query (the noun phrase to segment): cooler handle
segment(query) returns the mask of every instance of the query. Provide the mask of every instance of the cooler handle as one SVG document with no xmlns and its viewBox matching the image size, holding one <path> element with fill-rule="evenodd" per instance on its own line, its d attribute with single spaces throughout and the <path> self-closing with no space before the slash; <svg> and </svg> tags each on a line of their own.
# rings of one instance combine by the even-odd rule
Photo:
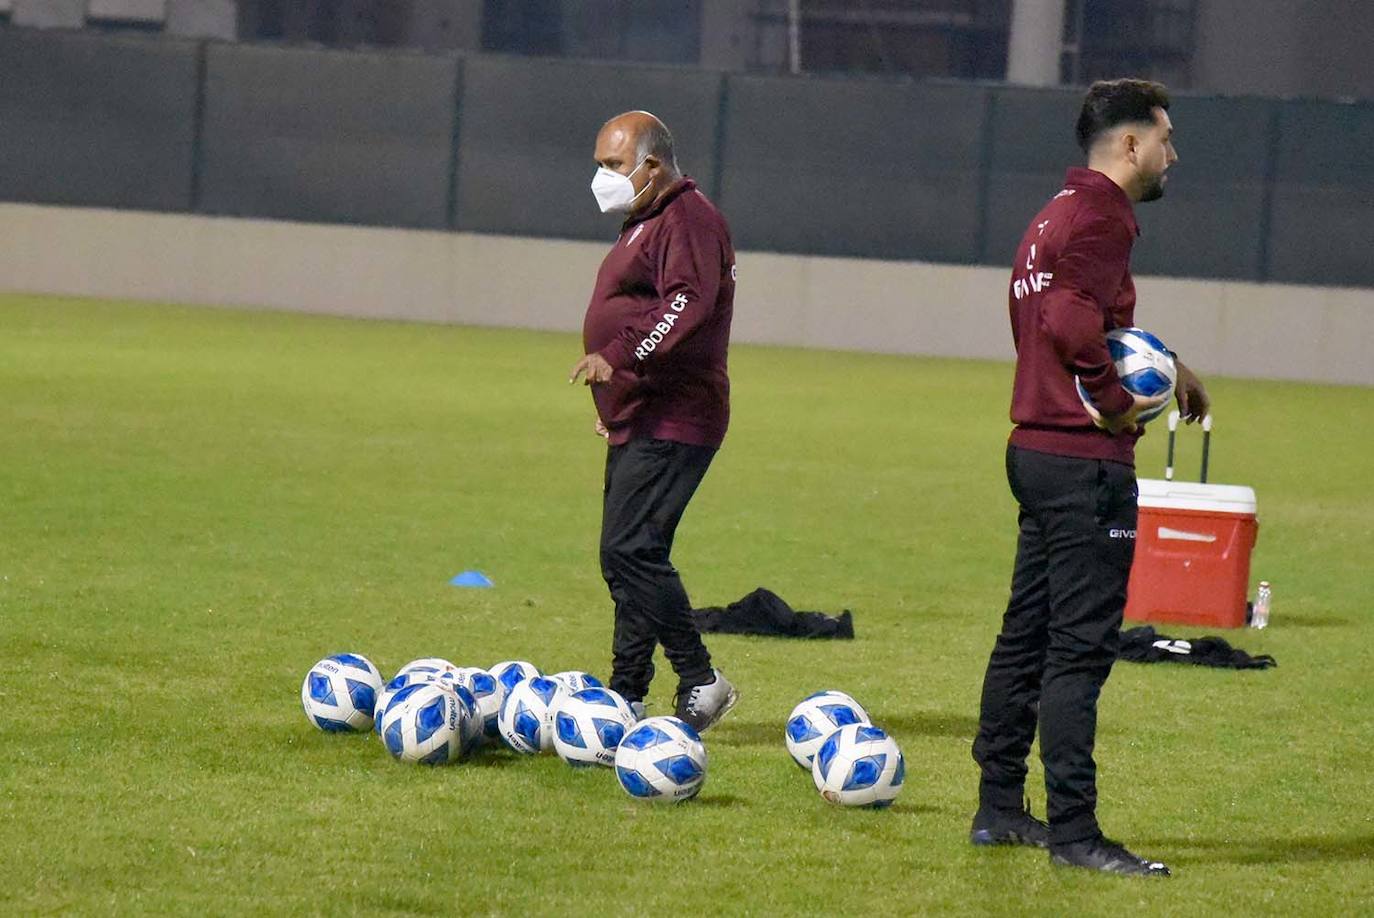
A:
<svg viewBox="0 0 1374 918">
<path fill-rule="evenodd" d="M 1209 413 L 1204 416 L 1202 421 L 1203 433 L 1203 440 L 1200 479 L 1200 483 L 1206 483 L 1208 476 L 1210 445 L 1210 441 L 1213 423 L 1212 415 Z"/>
<path fill-rule="evenodd" d="M 1167 421 L 1169 431 L 1165 475 L 1165 481 L 1173 481 L 1176 438 L 1177 430 L 1181 416 L 1179 410 L 1174 410 L 1169 413 Z M 1202 456 L 1200 478 L 1201 483 L 1206 483 L 1208 475 L 1210 452 L 1210 441 L 1213 424 L 1212 414 L 1208 413 L 1202 420 L 1203 437 Z"/>
</svg>

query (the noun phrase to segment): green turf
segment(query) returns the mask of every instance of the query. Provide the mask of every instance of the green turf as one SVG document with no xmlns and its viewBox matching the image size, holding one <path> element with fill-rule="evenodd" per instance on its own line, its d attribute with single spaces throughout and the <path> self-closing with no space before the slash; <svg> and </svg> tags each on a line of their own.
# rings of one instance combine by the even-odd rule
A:
<svg viewBox="0 0 1374 918">
<path fill-rule="evenodd" d="M 1374 390 L 1212 380 L 1218 418 L 1213 480 L 1254 485 L 1263 519 L 1254 573 L 1274 581 L 1273 627 L 1228 636 L 1281 662 L 1277 671 L 1241 672 L 1121 664 L 1103 694 L 1098 752 L 1104 827 L 1177 870 L 1171 882 L 1130 881 L 1051 870 L 1042 852 L 972 850 L 965 840 L 977 779 L 969 754 L 981 674 L 1005 597 L 1013 542 L 1013 509 L 1002 475 L 1009 365 L 737 347 L 732 355 L 735 413 L 731 435 L 680 529 L 676 559 L 698 604 L 726 603 L 763 584 L 804 608 L 854 610 L 859 640 L 841 644 L 716 637 L 709 646 L 744 694 L 737 710 L 707 737 L 711 774 L 700 799 L 675 809 L 636 804 L 606 774 L 498 753 L 442 770 L 393 764 L 372 736 L 327 736 L 307 725 L 297 697 L 303 672 L 320 656 L 345 649 L 369 654 L 388 674 L 409 658 L 436 654 L 479 666 L 509 657 L 606 674 L 611 615 L 596 561 L 601 448 L 586 392 L 564 382 L 579 349 L 573 336 L 42 298 L 0 299 L 0 912 L 653 914 L 1168 913 L 1354 913 L 1374 903 L 1370 571 L 1374 553 Z M 854 692 L 905 748 L 907 789 L 890 812 L 841 811 L 822 802 L 783 750 L 782 720 L 802 695 L 833 686 Z M 488 572 L 495 590 L 457 590 L 446 580 L 467 567 Z M 1156 432 L 1139 449 L 1143 471 L 1161 467 L 1163 438 Z M 662 676 L 652 701 L 664 713 L 672 685 Z M 1180 465 L 1196 463 L 1198 435 L 1190 435 Z"/>
</svg>

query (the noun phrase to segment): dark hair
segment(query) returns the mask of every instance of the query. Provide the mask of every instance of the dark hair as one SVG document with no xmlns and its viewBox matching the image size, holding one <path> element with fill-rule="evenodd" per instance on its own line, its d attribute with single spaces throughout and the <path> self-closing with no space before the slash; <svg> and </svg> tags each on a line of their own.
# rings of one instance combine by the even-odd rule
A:
<svg viewBox="0 0 1374 918">
<path fill-rule="evenodd" d="M 646 156 L 652 155 L 665 165 L 677 171 L 677 164 L 672 134 L 662 122 L 655 118 L 643 129 L 637 139 L 636 157 L 641 160 Z"/>
<path fill-rule="evenodd" d="M 1153 110 L 1157 107 L 1167 111 L 1170 103 L 1166 88 L 1160 83 L 1138 79 L 1119 79 L 1093 82 L 1085 96 L 1076 126 L 1076 134 L 1079 147 L 1087 154 L 1102 134 L 1122 124 L 1139 122 L 1150 123 L 1154 121 Z"/>
</svg>

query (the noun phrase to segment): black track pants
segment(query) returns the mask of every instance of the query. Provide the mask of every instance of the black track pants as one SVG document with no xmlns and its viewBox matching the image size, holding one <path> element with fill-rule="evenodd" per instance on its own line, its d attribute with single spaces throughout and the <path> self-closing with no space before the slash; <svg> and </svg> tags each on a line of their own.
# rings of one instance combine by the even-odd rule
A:
<svg viewBox="0 0 1374 918">
<path fill-rule="evenodd" d="M 691 605 L 676 569 L 671 565 L 670 554 L 677 525 L 715 455 L 716 449 L 657 439 L 636 439 L 608 449 L 599 558 L 615 607 L 611 688 L 630 701 L 643 699 L 653 676 L 652 656 L 659 642 L 678 677 L 680 690 L 712 681 L 711 661 L 691 615 Z"/>
<path fill-rule="evenodd" d="M 1020 506 L 1018 546 L 1008 607 L 988 665 L 983 688 L 979 730 L 972 752 L 981 769 L 980 809 L 1019 811 L 1022 805 L 1027 758 L 1038 725 L 1052 843 L 1059 844 L 1091 838 L 1100 832 L 1096 818 L 1096 767 L 1093 756 L 1099 694 L 1115 659 L 1135 541 L 1137 506 L 1134 470 L 1116 462 L 1059 457 L 1009 446 L 1007 454 L 1008 481 Z"/>
</svg>

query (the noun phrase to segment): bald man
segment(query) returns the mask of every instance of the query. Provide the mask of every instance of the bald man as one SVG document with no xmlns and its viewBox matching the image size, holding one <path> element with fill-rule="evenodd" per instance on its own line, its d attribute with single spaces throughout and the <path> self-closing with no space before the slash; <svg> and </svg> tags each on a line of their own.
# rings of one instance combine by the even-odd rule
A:
<svg viewBox="0 0 1374 918">
<path fill-rule="evenodd" d="M 670 557 L 676 527 L 724 438 L 730 413 L 727 356 L 735 283 L 735 259 L 727 222 L 690 179 L 679 174 L 671 132 L 659 119 L 646 112 L 628 112 L 606 122 L 595 139 L 593 192 L 602 212 L 625 214 L 619 237 L 601 265 L 584 321 L 584 356 L 572 369 L 570 383 L 585 375 L 597 410 L 596 430 L 608 440 L 600 547 L 601 568 L 615 605 L 611 688 L 627 699 L 640 717 L 654 672 L 653 653 L 660 643 L 678 678 L 674 714 L 700 731 L 711 727 L 734 705 L 738 694 L 730 682 L 715 668 L 692 618 L 690 601 Z"/>
</svg>

